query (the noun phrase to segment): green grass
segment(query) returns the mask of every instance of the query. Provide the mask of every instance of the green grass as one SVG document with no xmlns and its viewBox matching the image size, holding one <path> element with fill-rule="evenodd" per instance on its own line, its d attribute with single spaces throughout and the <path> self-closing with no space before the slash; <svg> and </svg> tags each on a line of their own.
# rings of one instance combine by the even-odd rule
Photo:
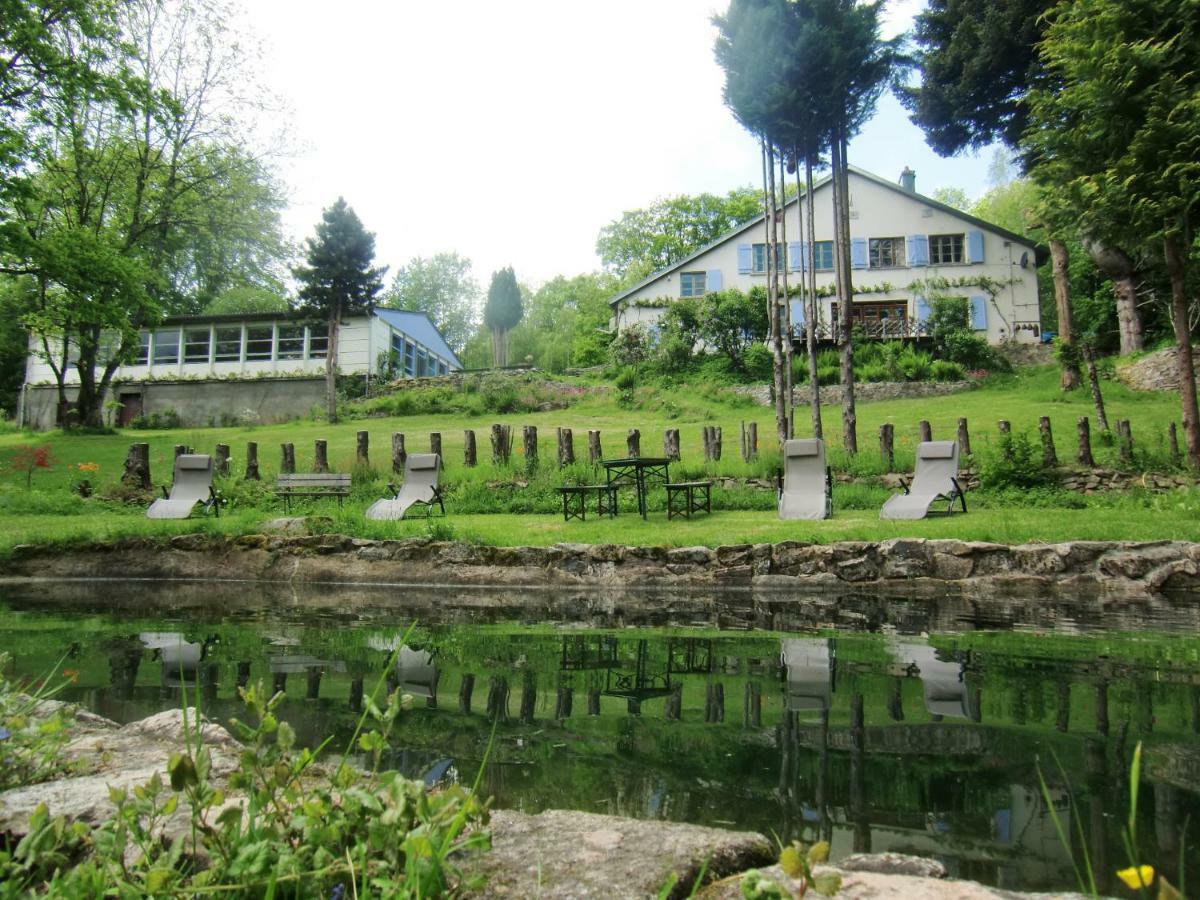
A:
<svg viewBox="0 0 1200 900">
<path fill-rule="evenodd" d="M 1012 542 L 1081 539 L 1200 539 L 1200 494 L 1194 490 L 1157 495 L 1142 492 L 1085 498 L 1059 491 L 972 495 L 969 515 L 911 523 L 881 522 L 877 511 L 889 492 L 866 483 L 835 488 L 835 518 L 823 523 L 779 522 L 771 491 L 714 491 L 714 515 L 669 523 L 654 497 L 648 523 L 625 511 L 618 519 L 563 523 L 552 488 L 568 477 L 580 482 L 600 477 L 584 464 L 565 474 L 555 464 L 555 427 L 573 428 L 577 458 L 587 459 L 587 430 L 600 429 L 605 456 L 624 456 L 626 431 L 641 429 L 643 455 L 660 454 L 664 428 L 680 429 L 683 459 L 671 469 L 676 478 L 722 475 L 771 477 L 779 463 L 771 409 L 752 405 L 722 389 L 704 385 L 639 389 L 635 409 L 620 408 L 610 392 L 596 389 L 565 410 L 505 415 L 422 415 L 345 421 L 335 426 L 308 420 L 273 426 L 123 432 L 115 435 L 0 432 L 0 461 L 21 444 L 49 444 L 56 461 L 52 468 L 33 472 L 34 492 L 24 491 L 24 472 L 0 472 L 0 552 L 20 543 L 158 536 L 202 529 L 234 534 L 256 532 L 264 521 L 282 514 L 268 488 L 278 468 L 280 442 L 295 443 L 298 471 L 311 471 L 314 439 L 328 440 L 330 466 L 340 472 L 354 469 L 355 432 L 366 429 L 371 434 L 374 471 L 357 472 L 355 494 L 341 513 L 333 503 L 311 504 L 308 511 L 333 517 L 331 529 L 366 537 L 403 537 L 431 533 L 500 545 L 543 544 L 565 541 L 684 545 L 786 540 L 874 540 L 899 536 L 944 537 Z M 1087 392 L 1060 393 L 1053 366 L 987 382 L 975 391 L 942 397 L 861 404 L 858 410 L 860 454 L 853 458 L 840 449 L 840 410 L 825 407 L 825 426 L 832 467 L 868 476 L 882 471 L 876 444 L 879 425 L 889 421 L 895 428 L 898 466 L 910 467 L 920 419 L 931 421 L 935 439 L 953 437 L 959 416 L 968 418 L 976 455 L 992 453 L 998 439 L 996 420 L 1008 419 L 1016 430 L 1034 431 L 1039 415 L 1052 417 L 1060 461 L 1074 461 L 1076 420 L 1094 414 Z M 80 463 L 97 463 L 100 471 L 89 477 L 103 491 L 117 482 L 127 448 L 132 441 L 148 441 L 155 484 L 169 481 L 175 443 L 210 453 L 218 442 L 232 446 L 233 472 L 227 487 L 236 504 L 219 520 L 191 520 L 180 523 L 145 520 L 143 507 L 80 500 L 67 493 Z M 431 432 L 441 433 L 450 517 L 397 523 L 366 523 L 361 512 L 389 478 L 391 433 L 404 432 L 409 453 L 427 451 Z M 1114 382 L 1104 383 L 1110 420 L 1130 418 L 1138 454 L 1133 467 L 1139 471 L 1171 469 L 1164 445 L 1167 425 L 1179 415 L 1177 394 L 1135 393 Z M 489 429 L 494 421 L 514 426 L 514 457 L 510 467 L 494 467 L 490 460 Z M 520 450 L 522 425 L 538 426 L 541 469 L 529 480 Z M 703 424 L 719 424 L 724 430 L 724 457 L 719 463 L 703 463 L 700 431 Z M 758 422 L 761 456 L 748 464 L 738 457 L 740 423 Z M 241 484 L 246 441 L 257 441 L 263 485 Z M 475 429 L 481 466 L 468 470 L 462 457 L 464 429 Z M 1093 439 L 1098 464 L 1116 465 L 1117 448 Z M 797 433 L 809 434 L 807 408 L 797 408 Z"/>
</svg>

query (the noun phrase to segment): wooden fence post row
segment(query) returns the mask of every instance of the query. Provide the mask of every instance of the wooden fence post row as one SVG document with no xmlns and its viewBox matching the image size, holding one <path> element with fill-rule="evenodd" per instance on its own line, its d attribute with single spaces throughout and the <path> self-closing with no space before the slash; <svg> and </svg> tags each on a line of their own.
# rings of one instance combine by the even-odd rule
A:
<svg viewBox="0 0 1200 900">
<path fill-rule="evenodd" d="M 405 445 L 405 437 L 403 433 L 392 433 L 392 469 L 395 474 L 399 474 L 403 473 L 407 456 Z"/>
<path fill-rule="evenodd" d="M 356 466 L 363 467 L 369 467 L 369 432 L 362 430 L 356 433 Z"/>
<path fill-rule="evenodd" d="M 880 446 L 881 460 L 886 472 L 893 472 L 895 468 L 894 447 L 894 426 L 890 423 L 885 423 L 880 426 Z"/>
<path fill-rule="evenodd" d="M 532 468 L 536 467 L 538 460 L 538 451 L 537 426 L 526 426 L 522 430 L 524 455 L 527 467 Z"/>
<path fill-rule="evenodd" d="M 575 460 L 575 454 L 572 428 L 556 428 L 558 464 L 560 468 L 574 464 Z"/>
<path fill-rule="evenodd" d="M 466 430 L 464 433 L 464 462 L 467 467 L 475 467 L 477 464 L 477 455 L 476 436 L 474 430 Z"/>
<path fill-rule="evenodd" d="M 313 471 L 316 473 L 325 473 L 329 472 L 327 457 L 327 441 L 322 439 L 317 439 L 314 443 L 314 458 Z"/>
</svg>

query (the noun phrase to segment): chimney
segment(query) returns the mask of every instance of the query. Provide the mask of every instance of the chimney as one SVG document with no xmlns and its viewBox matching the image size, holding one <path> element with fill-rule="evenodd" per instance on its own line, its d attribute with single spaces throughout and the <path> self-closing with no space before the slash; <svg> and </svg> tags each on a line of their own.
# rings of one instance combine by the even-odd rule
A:
<svg viewBox="0 0 1200 900">
<path fill-rule="evenodd" d="M 906 166 L 899 177 L 899 184 L 904 190 L 910 193 L 915 193 L 915 186 L 916 174 L 914 170 Z"/>
</svg>

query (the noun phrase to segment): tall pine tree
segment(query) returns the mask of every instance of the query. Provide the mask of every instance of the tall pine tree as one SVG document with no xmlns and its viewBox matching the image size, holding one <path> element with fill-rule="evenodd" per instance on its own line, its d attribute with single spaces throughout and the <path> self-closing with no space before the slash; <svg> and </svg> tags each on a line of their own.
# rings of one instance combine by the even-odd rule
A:
<svg viewBox="0 0 1200 900">
<path fill-rule="evenodd" d="M 520 322 L 523 316 L 521 292 L 512 267 L 507 267 L 493 273 L 484 310 L 484 323 L 492 331 L 493 347 L 493 367 L 502 367 L 507 366 L 508 332 Z"/>
<path fill-rule="evenodd" d="M 315 236 L 306 239 L 306 265 L 294 268 L 293 273 L 301 285 L 298 294 L 304 311 L 316 319 L 324 319 L 328 324 L 328 347 L 326 359 L 326 397 L 328 422 L 337 422 L 336 383 L 339 326 L 345 315 L 369 310 L 375 297 L 383 286 L 382 277 L 388 267 L 373 267 L 375 234 L 366 231 L 354 212 L 340 196 L 333 206 L 324 211 Z"/>
</svg>

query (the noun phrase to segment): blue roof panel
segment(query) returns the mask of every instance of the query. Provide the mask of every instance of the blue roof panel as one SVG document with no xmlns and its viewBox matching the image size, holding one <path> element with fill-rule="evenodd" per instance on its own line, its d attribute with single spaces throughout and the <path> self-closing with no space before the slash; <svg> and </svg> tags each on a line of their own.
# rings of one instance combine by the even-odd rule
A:
<svg viewBox="0 0 1200 900">
<path fill-rule="evenodd" d="M 461 362 L 425 312 L 400 310 L 376 307 L 373 313 L 385 322 L 449 361 L 457 368 L 462 369 Z"/>
</svg>

